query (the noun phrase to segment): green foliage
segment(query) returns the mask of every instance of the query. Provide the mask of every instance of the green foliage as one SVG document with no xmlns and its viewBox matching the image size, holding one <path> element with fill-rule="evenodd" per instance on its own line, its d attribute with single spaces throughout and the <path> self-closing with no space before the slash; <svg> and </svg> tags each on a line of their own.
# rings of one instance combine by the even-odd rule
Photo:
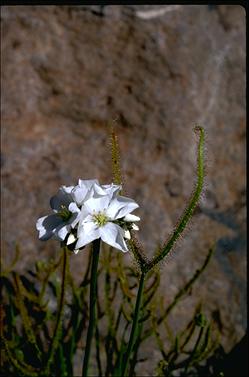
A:
<svg viewBox="0 0 249 377">
<path fill-rule="evenodd" d="M 1 275 L 1 318 L 2 370 L 4 375 L 50 376 L 52 375 L 73 376 L 76 349 L 82 349 L 82 339 L 86 339 L 86 333 L 89 309 L 88 302 L 91 253 L 89 255 L 85 275 L 77 286 L 68 266 L 68 257 L 74 257 L 69 250 L 62 250 L 62 256 L 56 261 L 37 263 L 34 269 L 22 275 L 14 271 Z M 212 355 L 219 344 L 218 332 L 214 324 L 205 318 L 200 306 L 194 311 L 187 326 L 175 335 L 168 323 L 168 318 L 182 299 L 188 295 L 195 282 L 208 266 L 213 249 L 208 254 L 202 266 L 194 273 L 192 277 L 176 295 L 171 304 L 164 308 L 164 297 L 159 297 L 160 273 L 154 269 L 146 281 L 135 342 L 132 349 L 128 375 L 135 376 L 138 364 L 145 361 L 142 357 L 144 341 L 155 338 L 163 359 L 156 367 L 157 375 L 168 376 L 176 370 L 180 370 L 183 375 L 191 375 L 194 369 Z M 95 334 L 95 362 L 91 361 L 89 374 L 101 376 L 121 376 L 122 360 L 125 356 L 135 307 L 134 301 L 139 283 L 139 274 L 135 266 L 127 266 L 123 255 L 105 246 L 100 256 L 100 264 L 98 274 L 98 308 L 97 312 L 98 324 Z M 170 342 L 167 349 L 165 345 L 166 337 Z"/>
</svg>

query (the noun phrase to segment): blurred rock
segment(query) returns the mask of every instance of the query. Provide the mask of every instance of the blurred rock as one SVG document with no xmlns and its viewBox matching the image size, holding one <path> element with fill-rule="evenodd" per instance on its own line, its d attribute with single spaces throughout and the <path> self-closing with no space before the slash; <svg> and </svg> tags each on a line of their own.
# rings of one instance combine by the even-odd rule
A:
<svg viewBox="0 0 249 377">
<path fill-rule="evenodd" d="M 15 241 L 19 241 L 22 251 L 20 269 L 31 267 L 36 259 L 55 255 L 60 246 L 54 241 L 43 243 L 38 240 L 35 224 L 37 218 L 49 212 L 49 198 L 56 193 L 60 185 L 75 185 L 78 179 L 97 178 L 104 184 L 111 181 L 108 145 L 107 122 L 116 118 L 122 157 L 122 163 L 126 194 L 135 199 L 142 206 L 137 212 L 142 219 L 139 237 L 150 256 L 157 242 L 163 242 L 173 228 L 191 193 L 195 179 L 196 155 L 196 137 L 193 132 L 193 125 L 200 124 L 206 129 L 207 165 L 205 193 L 188 231 L 162 269 L 162 285 L 166 303 L 170 301 L 179 288 L 189 279 L 204 260 L 210 245 L 217 243 L 216 253 L 208 269 L 194 287 L 191 297 L 187 299 L 175 310 L 172 322 L 176 329 L 188 319 L 200 297 L 207 312 L 219 311 L 222 324 L 222 343 L 227 351 L 243 336 L 246 326 L 245 151 L 245 10 L 239 6 L 184 6 L 2 6 L 2 256 L 8 264 L 13 257 Z M 71 267 L 76 276 L 81 276 L 84 265 L 84 253 L 71 257 Z"/>
</svg>

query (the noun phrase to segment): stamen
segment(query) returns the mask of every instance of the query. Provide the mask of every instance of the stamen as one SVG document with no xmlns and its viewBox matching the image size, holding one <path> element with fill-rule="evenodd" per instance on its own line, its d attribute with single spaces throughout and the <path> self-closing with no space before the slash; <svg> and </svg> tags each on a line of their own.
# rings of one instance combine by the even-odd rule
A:
<svg viewBox="0 0 249 377">
<path fill-rule="evenodd" d="M 108 218 L 105 213 L 101 212 L 97 212 L 99 213 L 94 213 L 92 217 L 93 217 L 93 221 L 100 227 L 105 225 L 108 221 Z"/>
<path fill-rule="evenodd" d="M 64 205 L 62 205 L 60 206 L 61 210 L 56 214 L 61 217 L 63 221 L 67 221 L 71 218 L 72 214 Z"/>
</svg>

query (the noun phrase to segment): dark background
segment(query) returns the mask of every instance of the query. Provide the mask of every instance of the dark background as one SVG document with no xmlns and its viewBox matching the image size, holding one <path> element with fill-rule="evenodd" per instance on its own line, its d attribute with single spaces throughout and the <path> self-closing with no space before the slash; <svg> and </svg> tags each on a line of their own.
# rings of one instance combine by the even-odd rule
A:
<svg viewBox="0 0 249 377">
<path fill-rule="evenodd" d="M 18 266 L 19 270 L 32 267 L 36 260 L 55 256 L 60 246 L 53 241 L 42 243 L 39 239 L 34 225 L 38 217 L 49 213 L 49 198 L 56 193 L 60 185 L 75 185 L 79 177 L 85 179 L 98 178 L 103 185 L 111 182 L 111 167 L 108 141 L 107 122 L 117 118 L 116 127 L 119 137 L 126 194 L 140 204 L 140 209 L 136 212 L 141 218 L 139 238 L 145 247 L 147 254 L 151 255 L 156 244 L 165 240 L 172 230 L 192 191 L 195 178 L 197 137 L 193 132 L 194 125 L 199 124 L 206 129 L 206 176 L 205 191 L 189 228 L 162 269 L 162 289 L 167 303 L 203 262 L 210 246 L 216 243 L 216 252 L 207 270 L 195 285 L 191 296 L 176 309 L 171 325 L 175 328 L 188 319 L 197 301 L 202 297 L 207 316 L 217 311 L 220 318 L 223 345 L 228 352 L 242 337 L 246 329 L 245 153 L 245 10 L 239 6 L 227 6 L 158 5 L 154 6 L 24 6 L 2 7 L 2 155 L 2 257 L 7 264 L 13 258 L 15 241 L 21 245 L 21 260 Z M 79 278 L 85 266 L 84 251 L 71 258 L 71 268 Z M 155 348 L 149 355 L 158 356 Z"/>
</svg>

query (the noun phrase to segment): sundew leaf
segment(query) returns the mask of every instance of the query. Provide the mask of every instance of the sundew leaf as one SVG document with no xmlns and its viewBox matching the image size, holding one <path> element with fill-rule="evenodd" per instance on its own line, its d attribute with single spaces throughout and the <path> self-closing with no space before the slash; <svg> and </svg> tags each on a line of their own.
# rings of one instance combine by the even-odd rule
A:
<svg viewBox="0 0 249 377">
<path fill-rule="evenodd" d="M 184 372 L 187 373 L 189 367 L 194 364 L 196 356 L 197 358 L 198 356 L 198 349 L 201 344 L 204 333 L 204 327 L 200 327 L 202 328 L 199 328 L 199 333 L 197 338 L 193 349 L 190 354 L 189 358 L 186 364 L 186 366 Z"/>
<path fill-rule="evenodd" d="M 3 262 L 1 258 L 0 263 L 1 276 L 6 276 L 11 272 L 12 272 L 15 266 L 19 259 L 20 255 L 20 248 L 18 244 L 19 243 L 16 243 L 15 248 L 15 253 L 14 257 L 12 261 L 8 267 L 5 267 Z"/>
<path fill-rule="evenodd" d="M 180 300 L 181 299 L 187 294 L 200 275 L 204 272 L 209 263 L 214 252 L 214 247 L 210 248 L 207 255 L 201 268 L 196 270 L 192 278 L 187 282 L 183 288 L 179 290 L 171 304 L 165 309 L 164 315 L 159 318 L 158 321 L 158 325 L 166 318 Z"/>
<path fill-rule="evenodd" d="M 109 127 L 111 146 L 111 151 L 112 167 L 113 183 L 117 184 L 118 185 L 122 185 L 122 178 L 120 164 L 120 155 L 118 139 L 114 129 L 113 123 L 109 123 Z"/>
<path fill-rule="evenodd" d="M 194 129 L 194 131 L 199 133 L 198 155 L 197 158 L 197 182 L 195 188 L 187 206 L 176 227 L 172 235 L 166 243 L 160 250 L 152 259 L 152 260 L 143 266 L 141 264 L 141 270 L 146 273 L 153 268 L 166 257 L 173 247 L 175 243 L 178 239 L 186 227 L 193 214 L 197 204 L 200 198 L 203 187 L 204 181 L 204 128 L 197 126 Z"/>
<path fill-rule="evenodd" d="M 11 364 L 19 374 L 26 376 L 35 377 L 39 376 L 39 370 L 38 370 L 27 364 L 23 361 L 23 357 L 24 356 L 19 353 L 13 353 L 8 344 L 8 341 L 3 337 L 5 336 L 1 335 L 1 340 L 3 343 L 4 348 L 6 352 L 6 354 Z"/>
<path fill-rule="evenodd" d="M 31 321 L 24 302 L 23 299 L 23 289 L 22 284 L 18 275 L 15 276 L 16 290 L 16 297 L 22 320 L 23 325 L 29 342 L 34 346 L 36 353 L 37 357 L 41 360 L 42 355 L 40 350 L 37 344 L 36 337 L 33 330 Z"/>
<path fill-rule="evenodd" d="M 184 287 L 180 289 L 176 295 L 173 300 L 168 306 L 168 307 L 163 309 L 163 314 L 160 315 L 157 319 L 157 324 L 158 326 L 167 318 L 170 313 L 176 306 L 184 296 L 188 293 L 190 289 L 199 277 L 206 269 L 210 261 L 215 249 L 214 250 L 214 247 L 210 248 L 206 257 L 201 267 L 195 271 L 195 272 L 191 279 L 186 283 Z M 147 329 L 143 335 L 142 337 L 142 341 L 143 341 L 149 337 L 152 333 L 152 329 Z"/>
<path fill-rule="evenodd" d="M 6 291 L 10 294 L 14 296 L 15 290 L 12 282 L 10 278 L 6 276 L 1 276 L 0 278 L 1 294 L 1 302 L 3 298 L 3 290 L 6 289 Z"/>
<path fill-rule="evenodd" d="M 30 303 L 33 303 L 40 306 L 39 294 L 38 290 L 35 289 L 34 285 L 35 284 L 25 277 L 27 276 L 21 275 L 20 276 L 16 274 L 15 280 L 16 278 L 18 281 L 18 288 L 21 293 L 21 295 L 27 299 Z"/>
</svg>

